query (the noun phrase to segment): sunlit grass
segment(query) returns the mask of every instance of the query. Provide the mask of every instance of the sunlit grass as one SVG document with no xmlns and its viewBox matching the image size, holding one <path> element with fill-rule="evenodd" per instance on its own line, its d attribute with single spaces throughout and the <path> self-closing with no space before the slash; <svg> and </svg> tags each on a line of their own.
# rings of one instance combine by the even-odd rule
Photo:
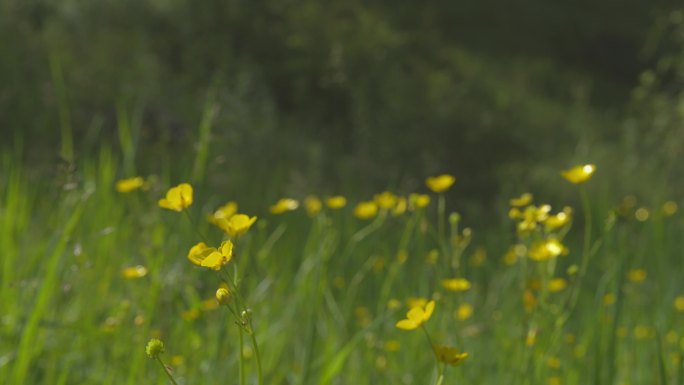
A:
<svg viewBox="0 0 684 385">
<path fill-rule="evenodd" d="M 529 194 L 505 198 L 501 215 L 511 217 L 503 227 L 495 217 L 490 227 L 470 228 L 468 219 L 450 211 L 449 191 L 469 181 L 435 178 L 413 191 L 380 192 L 370 196 L 327 195 L 317 191 L 264 203 L 212 190 L 209 183 L 195 183 L 172 190 L 186 178 L 125 179 L 138 176 L 123 172 L 114 152 L 102 148 L 99 157 L 50 181 L 32 179 L 16 155 L 2 157 L 3 177 L 0 181 L 0 241 L 1 262 L 0 382 L 7 384 L 167 384 L 170 377 L 146 356 L 145 346 L 151 338 L 162 340 L 166 350 L 161 357 L 177 384 L 257 384 L 259 357 L 264 384 L 530 384 L 681 383 L 684 379 L 681 355 L 684 348 L 684 289 L 681 279 L 682 222 L 678 202 L 670 198 L 647 206 L 630 197 L 610 196 L 611 190 L 602 186 L 600 165 L 591 169 L 593 175 L 565 179 L 559 174 L 547 183 L 561 184 L 581 205 L 550 207 Z M 234 297 L 220 306 L 215 296 L 222 283 Z M 195 162 L 187 180 L 204 175 L 203 162 Z M 194 254 L 189 250 L 201 242 L 206 244 Z"/>
</svg>

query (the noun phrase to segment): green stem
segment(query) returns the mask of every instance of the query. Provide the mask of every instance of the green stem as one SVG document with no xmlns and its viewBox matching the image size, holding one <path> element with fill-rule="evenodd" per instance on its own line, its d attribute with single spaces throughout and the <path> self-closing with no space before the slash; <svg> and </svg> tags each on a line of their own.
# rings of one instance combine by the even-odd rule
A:
<svg viewBox="0 0 684 385">
<path fill-rule="evenodd" d="M 262 371 L 260 351 L 259 350 L 251 320 L 250 320 L 249 324 L 250 330 L 250 334 L 252 345 L 254 350 L 257 367 L 258 385 L 263 385 L 262 375 Z"/>
<path fill-rule="evenodd" d="M 442 246 L 442 248 L 446 250 L 445 239 L 445 197 L 443 193 L 440 193 L 438 197 L 438 237 Z"/>
<path fill-rule="evenodd" d="M 197 226 L 196 226 L 189 213 L 188 210 L 184 209 L 181 211 L 183 212 L 190 223 L 191 226 L 200 239 L 206 243 L 209 243 L 207 237 L 200 232 Z"/>
<path fill-rule="evenodd" d="M 244 352 L 243 330 L 242 326 L 239 326 L 239 346 L 240 344 L 239 353 L 239 381 L 240 385 L 244 385 L 245 383 Z"/>
<path fill-rule="evenodd" d="M 178 385 L 174 378 L 169 370 L 163 362 L 160 357 L 157 357 L 157 360 L 161 366 L 164 371 L 167 375 L 172 384 L 177 385 Z"/>
</svg>

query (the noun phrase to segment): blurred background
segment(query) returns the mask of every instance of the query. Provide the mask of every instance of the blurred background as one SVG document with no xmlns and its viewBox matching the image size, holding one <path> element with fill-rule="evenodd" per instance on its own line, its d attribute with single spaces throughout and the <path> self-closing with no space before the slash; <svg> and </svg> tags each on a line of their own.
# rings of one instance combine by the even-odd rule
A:
<svg viewBox="0 0 684 385">
<path fill-rule="evenodd" d="M 421 187 L 424 176 L 446 172 L 456 175 L 461 210 L 484 211 L 491 203 L 529 189 L 542 188 L 555 197 L 564 193 L 547 183 L 562 169 L 577 163 L 596 162 L 602 181 L 620 192 L 646 195 L 657 184 L 666 195 L 682 191 L 680 160 L 684 145 L 684 15 L 681 3 L 667 0 L 548 1 L 544 0 L 419 2 L 333 0 L 329 1 L 155 0 L 80 1 L 8 0 L 0 1 L 0 132 L 3 150 L 18 152 L 37 177 L 53 174 L 61 168 L 77 168 L 80 161 L 94 156 L 103 145 L 122 152 L 120 177 L 164 173 L 171 179 L 187 178 L 200 149 L 206 149 L 206 172 L 193 176 L 223 190 L 247 189 L 255 201 L 272 200 L 284 194 L 300 196 L 312 191 L 323 193 L 367 194 L 387 188 L 404 192 Z"/>
</svg>

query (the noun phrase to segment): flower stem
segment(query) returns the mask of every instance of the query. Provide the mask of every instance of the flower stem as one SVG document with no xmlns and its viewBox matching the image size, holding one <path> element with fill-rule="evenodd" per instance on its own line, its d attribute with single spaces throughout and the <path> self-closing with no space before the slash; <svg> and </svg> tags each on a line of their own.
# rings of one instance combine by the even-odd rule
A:
<svg viewBox="0 0 684 385">
<path fill-rule="evenodd" d="M 239 381 L 240 385 L 245 385 L 245 381 L 244 354 L 244 350 L 243 331 L 242 327 L 239 327 L 239 347 L 240 345 L 239 352 Z"/>
<path fill-rule="evenodd" d="M 177 385 L 178 385 L 174 378 L 173 377 L 170 371 L 163 362 L 160 357 L 158 357 L 156 358 L 159 363 L 164 371 L 167 375 L 172 384 Z"/>
<path fill-rule="evenodd" d="M 257 367 L 258 385 L 263 385 L 262 374 L 262 370 L 260 353 L 251 321 L 249 323 L 250 328 L 249 332 L 255 356 Z"/>
</svg>

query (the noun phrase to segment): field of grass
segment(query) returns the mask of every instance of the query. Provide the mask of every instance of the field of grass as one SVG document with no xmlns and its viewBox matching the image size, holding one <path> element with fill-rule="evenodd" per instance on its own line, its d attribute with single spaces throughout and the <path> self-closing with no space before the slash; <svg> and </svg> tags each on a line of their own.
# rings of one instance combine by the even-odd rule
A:
<svg viewBox="0 0 684 385">
<path fill-rule="evenodd" d="M 500 206 L 498 217 L 471 220 L 451 211 L 450 193 L 470 182 L 457 176 L 456 183 L 368 196 L 349 196 L 346 191 L 328 192 L 311 191 L 288 202 L 258 202 L 246 192 L 269 188 L 264 176 L 255 175 L 253 184 L 219 191 L 206 182 L 206 155 L 201 148 L 189 163 L 170 172 L 171 160 L 127 192 L 116 191 L 117 181 L 136 176 L 125 145 L 122 150 L 103 147 L 95 158 L 61 165 L 54 178 L 37 178 L 34 171 L 22 163 L 20 151 L 3 153 L 0 183 L 0 384 L 212 384 L 625 384 L 684 384 L 684 286 L 681 279 L 684 222 L 674 196 L 643 204 L 633 196 L 618 196 L 602 178 L 602 164 L 586 181 L 568 181 L 559 171 L 546 182 L 579 204 L 550 208 L 518 191 Z M 258 219 L 239 237 L 231 226 L 229 209 L 210 221 L 216 210 L 231 200 L 237 203 L 237 211 Z M 231 253 L 221 249 L 195 255 L 196 261 L 221 270 L 193 265 L 188 258 L 190 248 L 202 241 L 214 248 L 230 238 L 235 246 Z M 152 338 L 162 340 L 166 350 L 160 356 L 173 380 L 145 351 Z M 193 184 L 192 205 L 185 194 L 168 196 L 170 210 L 159 206 L 169 189 L 184 182 Z M 229 289 L 229 298 L 219 306 L 215 294 L 222 283 Z M 347 204 L 330 207 L 326 198 L 341 193 Z M 490 224 L 472 229 L 466 223 Z"/>
</svg>

